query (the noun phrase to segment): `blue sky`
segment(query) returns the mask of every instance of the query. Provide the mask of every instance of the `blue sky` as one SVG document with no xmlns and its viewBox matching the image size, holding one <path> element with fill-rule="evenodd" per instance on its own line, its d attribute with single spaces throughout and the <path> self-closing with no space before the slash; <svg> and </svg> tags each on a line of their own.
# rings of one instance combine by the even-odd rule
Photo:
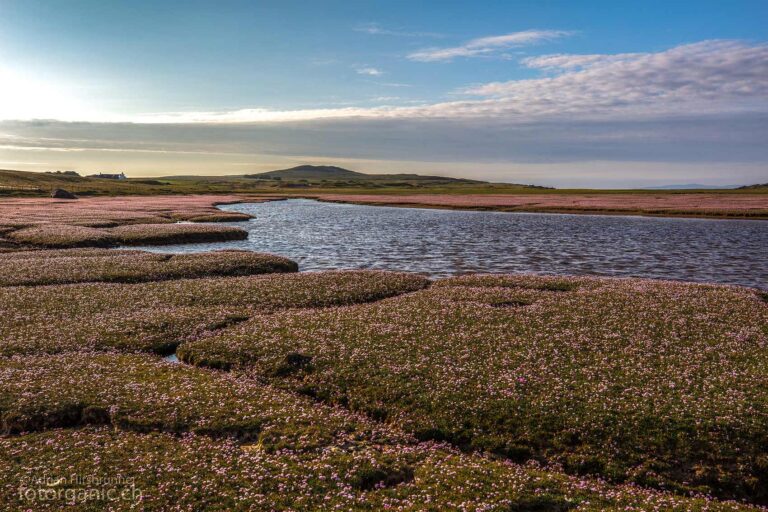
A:
<svg viewBox="0 0 768 512">
<path fill-rule="evenodd" d="M 768 2 L 601 2 L 454 2 L 252 2 L 68 1 L 0 0 L 0 167 L 39 170 L 55 167 L 87 171 L 115 167 L 134 175 L 241 173 L 298 163 L 335 163 L 370 172 L 436 172 L 502 181 L 521 181 L 567 186 L 641 186 L 645 184 L 695 182 L 722 184 L 768 181 L 768 37 Z"/>
</svg>

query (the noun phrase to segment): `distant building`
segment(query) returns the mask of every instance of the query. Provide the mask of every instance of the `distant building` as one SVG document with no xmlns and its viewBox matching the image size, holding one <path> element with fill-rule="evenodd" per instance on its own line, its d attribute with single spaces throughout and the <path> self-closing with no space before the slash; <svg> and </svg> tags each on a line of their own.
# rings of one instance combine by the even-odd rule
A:
<svg viewBox="0 0 768 512">
<path fill-rule="evenodd" d="M 126 175 L 122 172 L 118 174 L 111 174 L 101 173 L 87 176 L 93 178 L 97 178 L 117 180 L 124 180 L 126 179 Z"/>
</svg>

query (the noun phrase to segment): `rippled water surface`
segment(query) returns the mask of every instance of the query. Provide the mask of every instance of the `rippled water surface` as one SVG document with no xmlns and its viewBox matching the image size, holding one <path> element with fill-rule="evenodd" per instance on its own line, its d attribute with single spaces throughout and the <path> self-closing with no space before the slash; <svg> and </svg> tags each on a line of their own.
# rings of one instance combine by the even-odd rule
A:
<svg viewBox="0 0 768 512">
<path fill-rule="evenodd" d="M 646 277 L 737 284 L 768 288 L 768 221 L 718 220 L 645 217 L 458 211 L 334 204 L 305 200 L 288 200 L 267 203 L 228 205 L 221 209 L 248 213 L 257 216 L 251 222 L 235 224 L 250 231 L 248 241 L 184 245 L 146 249 L 179 252 L 238 248 L 284 255 L 299 262 L 301 270 L 342 269 L 379 269 L 413 271 L 442 276 L 472 272 L 548 273 Z"/>
</svg>

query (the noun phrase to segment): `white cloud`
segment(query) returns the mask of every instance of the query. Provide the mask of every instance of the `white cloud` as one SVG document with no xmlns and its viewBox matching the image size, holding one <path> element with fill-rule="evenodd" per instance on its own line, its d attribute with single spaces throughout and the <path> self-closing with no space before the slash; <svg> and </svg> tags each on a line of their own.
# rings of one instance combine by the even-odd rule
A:
<svg viewBox="0 0 768 512">
<path fill-rule="evenodd" d="M 82 115 L 85 110 L 61 117 L 50 114 L 46 117 L 74 121 L 106 121 L 163 124 L 230 124 L 300 122 L 316 120 L 343 119 L 443 119 L 489 121 L 519 124 L 549 120 L 569 122 L 600 119 L 619 119 L 630 120 L 671 118 L 677 116 L 695 117 L 716 114 L 768 113 L 768 44 L 752 44 L 736 41 L 704 41 L 653 53 L 569 55 L 546 55 L 522 60 L 523 65 L 542 71 L 538 78 L 481 84 L 464 90 L 465 98 L 459 101 L 413 104 L 394 106 L 315 108 L 280 110 L 249 108 L 227 111 L 161 112 L 124 116 L 100 112 L 92 116 Z M 0 119 L 13 118 L 0 111 Z M 17 119 L 29 119 L 35 117 L 18 115 Z"/>
<path fill-rule="evenodd" d="M 625 113 L 648 114 L 766 110 L 768 106 L 768 44 L 750 45 L 735 41 L 719 41 L 715 40 L 679 46 L 663 52 L 608 55 L 554 55 L 531 58 L 522 61 L 527 66 L 555 72 L 554 76 L 535 79 L 490 83 L 467 89 L 466 93 L 493 99 L 495 107 L 531 116 L 546 115 Z"/>
<path fill-rule="evenodd" d="M 705 41 L 655 53 L 604 55 L 550 55 L 523 60 L 524 65 L 542 70 L 545 74 L 539 78 L 482 84 L 462 91 L 471 97 L 458 101 L 395 107 L 389 106 L 275 111 L 266 109 L 247 109 L 225 112 L 189 112 L 152 114 L 131 118 L 137 122 L 168 123 L 232 123 L 297 121 L 350 118 L 391 119 L 469 118 L 521 123 L 545 119 L 632 119 L 742 112 L 768 112 L 768 44 L 751 45 L 734 41 Z"/>
<path fill-rule="evenodd" d="M 373 82 L 376 84 L 382 86 L 399 88 L 412 87 L 412 84 L 393 82 Z"/>
<path fill-rule="evenodd" d="M 125 121 L 142 123 L 163 124 L 180 124 L 209 123 L 213 124 L 230 123 L 248 123 L 271 122 L 304 121 L 321 119 L 350 118 L 363 116 L 375 109 L 368 109 L 347 107 L 343 108 L 288 110 L 283 111 L 264 109 L 242 109 L 231 111 L 171 112 L 142 114 Z"/>
<path fill-rule="evenodd" d="M 370 76 L 381 76 L 385 73 L 383 71 L 374 67 L 365 67 L 363 68 L 358 68 L 356 71 L 358 74 Z"/>
<path fill-rule="evenodd" d="M 431 32 L 412 31 L 394 30 L 383 28 L 379 23 L 364 23 L 356 26 L 353 30 L 357 32 L 361 32 L 372 35 L 380 35 L 400 37 L 431 37 L 436 38 L 443 37 L 442 34 Z"/>
<path fill-rule="evenodd" d="M 595 54 L 577 55 L 571 54 L 559 54 L 530 57 L 521 60 L 522 63 L 531 68 L 535 68 L 547 70 L 569 70 L 579 68 L 584 68 L 593 65 L 632 60 L 647 55 L 643 53 L 626 53 L 613 55 Z"/>
<path fill-rule="evenodd" d="M 492 36 L 474 39 L 460 46 L 444 48 L 430 48 L 421 50 L 407 55 L 410 60 L 426 62 L 441 61 L 449 61 L 458 57 L 471 57 L 492 55 L 510 48 L 534 44 L 553 40 L 570 35 L 574 32 L 558 30 L 527 30 L 496 36 Z"/>
<path fill-rule="evenodd" d="M 720 116 L 662 121 L 537 122 L 516 125 L 500 121 L 391 120 L 352 119 L 294 123 L 152 125 L 128 123 L 66 123 L 54 121 L 0 122 L 0 133 L 14 135 L 6 142 L 0 134 L 0 160 L 30 164 L 25 169 L 66 169 L 95 171 L 117 167 L 135 174 L 230 174 L 244 172 L 241 163 L 247 161 L 264 170 L 291 166 L 282 164 L 294 159 L 314 163 L 327 162 L 344 166 L 355 159 L 367 161 L 350 167 L 366 171 L 415 172 L 426 174 L 451 174 L 488 179 L 567 185 L 604 186 L 645 185 L 657 183 L 765 183 L 768 149 L 764 144 L 768 115 L 756 116 Z"/>
<path fill-rule="evenodd" d="M 109 115 L 111 122 L 0 121 L 0 160 L 34 168 L 125 168 L 133 172 L 213 172 L 226 168 L 227 162 L 259 161 L 267 167 L 282 159 L 296 158 L 342 162 L 346 159 L 407 160 L 417 169 L 418 161 L 433 161 L 438 175 L 455 162 L 463 162 L 460 172 L 470 175 L 478 165 L 499 170 L 476 175 L 480 177 L 509 178 L 514 165 L 531 171 L 530 183 L 547 168 L 553 173 L 550 183 L 563 184 L 578 179 L 587 184 L 617 184 L 659 177 L 680 182 L 735 183 L 765 182 L 768 157 L 768 45 L 731 41 L 706 41 L 652 53 L 568 55 L 545 55 L 521 60 L 522 64 L 539 73 L 537 78 L 481 84 L 464 91 L 467 96 L 461 101 L 436 103 L 385 105 L 393 98 L 377 97 L 378 106 L 277 110 L 250 108 L 231 111 L 165 112 L 126 116 Z M 104 120 L 106 113 L 91 118 L 77 111 L 63 118 L 71 121 Z M 16 108 L 11 100 L 0 98 L 0 105 Z M 16 80 L 9 92 L 20 91 L 22 83 Z M 587 175 L 596 168 L 601 161 L 599 175 Z"/>
</svg>

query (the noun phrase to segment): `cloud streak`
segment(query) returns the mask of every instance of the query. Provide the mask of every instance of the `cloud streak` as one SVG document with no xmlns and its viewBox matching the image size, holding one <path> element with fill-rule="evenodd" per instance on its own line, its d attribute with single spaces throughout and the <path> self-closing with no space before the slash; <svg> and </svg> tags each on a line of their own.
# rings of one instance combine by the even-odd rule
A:
<svg viewBox="0 0 768 512">
<path fill-rule="evenodd" d="M 362 75 L 371 76 L 380 76 L 385 75 L 383 71 L 377 68 L 373 67 L 363 67 L 365 68 L 360 68 L 356 70 L 357 73 Z"/>
<path fill-rule="evenodd" d="M 495 55 L 507 49 L 545 42 L 572 35 L 572 31 L 552 30 L 528 30 L 501 35 L 484 37 L 471 40 L 461 46 L 442 48 L 430 48 L 417 51 L 408 55 L 408 59 L 415 61 L 426 62 L 449 61 L 459 57 L 474 57 Z"/>
<path fill-rule="evenodd" d="M 431 32 L 413 31 L 393 30 L 382 27 L 379 23 L 364 23 L 356 26 L 353 30 L 371 35 L 379 35 L 399 37 L 418 38 L 424 37 L 437 38 L 443 37 L 442 34 Z"/>
<path fill-rule="evenodd" d="M 267 169 L 289 160 L 314 161 L 375 160 L 379 170 L 389 161 L 409 161 L 417 168 L 439 175 L 449 163 L 468 176 L 527 181 L 511 171 L 505 176 L 505 164 L 525 172 L 547 166 L 560 177 L 549 184 L 576 183 L 569 176 L 578 169 L 580 184 L 640 184 L 631 174 L 641 173 L 643 180 L 654 176 L 679 182 L 701 181 L 706 172 L 713 183 L 765 182 L 768 157 L 768 45 L 733 41 L 704 41 L 653 53 L 568 55 L 545 55 L 523 59 L 521 64 L 540 73 L 537 78 L 480 84 L 464 90 L 464 100 L 414 105 L 287 110 L 249 109 L 215 112 L 171 112 L 122 117 L 94 122 L 28 121 L 0 121 L 0 160 L 11 162 L 50 162 L 37 168 L 88 169 L 120 168 L 135 172 L 222 172 L 248 159 Z M 494 166 L 493 174 L 476 174 L 478 166 Z M 589 169 L 602 169 L 590 175 Z"/>
<path fill-rule="evenodd" d="M 37 169 L 67 169 L 95 171 L 114 168 L 142 174 L 243 173 L 243 162 L 253 162 L 252 169 L 266 170 L 304 163 L 328 162 L 341 165 L 354 159 L 369 161 L 359 170 L 445 174 L 447 169 L 466 177 L 553 184 L 607 185 L 652 184 L 661 179 L 671 182 L 744 183 L 765 182 L 768 148 L 764 144 L 768 115 L 695 117 L 658 121 L 564 121 L 517 124 L 498 120 L 329 119 L 318 121 L 242 124 L 201 124 L 147 125 L 127 123 L 0 122 L 0 160 L 46 162 Z"/>
<path fill-rule="evenodd" d="M 768 112 L 768 44 L 752 45 L 736 41 L 705 41 L 698 43 L 679 46 L 662 52 L 607 55 L 548 55 L 525 59 L 522 65 L 541 70 L 542 76 L 538 78 L 481 84 L 463 90 L 464 100 L 407 106 L 390 106 L 292 110 L 245 109 L 225 112 L 189 112 L 150 114 L 134 117 L 131 121 L 150 123 L 242 123 L 306 121 L 325 119 L 495 119 L 513 123 L 563 119 L 639 119 L 731 113 Z"/>
<path fill-rule="evenodd" d="M 522 61 L 526 66 L 552 72 L 554 76 L 536 79 L 489 83 L 465 90 L 468 94 L 494 99 L 498 107 L 504 105 L 519 112 L 531 115 L 557 114 L 561 115 L 618 113 L 649 114 L 765 110 L 768 106 L 768 44 L 750 45 L 741 42 L 714 40 L 679 46 L 663 52 L 609 55 L 553 55 L 529 58 Z"/>
</svg>

